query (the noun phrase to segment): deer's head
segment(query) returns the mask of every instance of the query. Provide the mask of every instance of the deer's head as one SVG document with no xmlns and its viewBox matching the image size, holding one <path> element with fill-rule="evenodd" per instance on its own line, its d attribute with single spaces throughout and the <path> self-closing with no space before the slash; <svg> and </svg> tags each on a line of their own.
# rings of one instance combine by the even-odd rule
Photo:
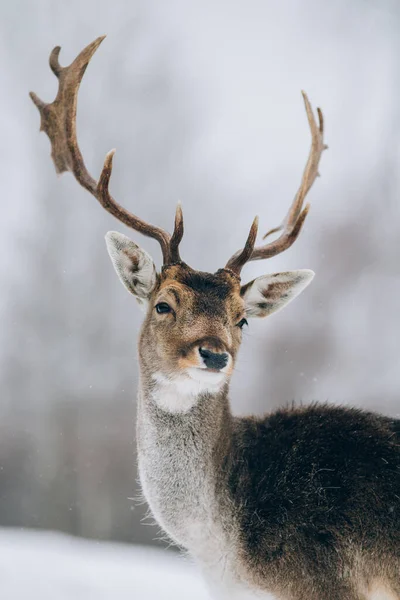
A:
<svg viewBox="0 0 400 600">
<path fill-rule="evenodd" d="M 199 390 L 216 389 L 224 385 L 231 375 L 242 336 L 242 329 L 247 323 L 248 318 L 265 317 L 282 308 L 302 291 L 313 278 L 312 271 L 302 270 L 264 275 L 243 285 L 241 281 L 241 270 L 246 262 L 272 257 L 288 248 L 297 238 L 309 209 L 309 205 L 303 207 L 304 199 L 318 173 L 318 164 L 324 147 L 322 112 L 318 109 L 319 123 L 316 123 L 307 95 L 303 95 L 312 137 L 311 150 L 299 189 L 282 225 L 265 235 L 281 231 L 280 237 L 271 242 L 256 246 L 258 219 L 254 220 L 244 247 L 230 258 L 225 266 L 213 274 L 196 271 L 182 261 L 179 252 L 179 245 L 183 235 L 183 220 L 181 208 L 177 209 L 173 234 L 143 221 L 119 205 L 109 193 L 109 182 L 112 169 L 113 151 L 107 155 L 99 181 L 94 180 L 87 170 L 77 142 L 76 131 L 76 110 L 79 85 L 90 59 L 104 38 L 99 38 L 83 50 L 69 67 L 61 67 L 58 61 L 59 46 L 50 54 L 50 67 L 59 80 L 59 91 L 53 104 L 45 104 L 32 92 L 31 97 L 41 113 L 41 129 L 48 133 L 52 146 L 52 156 L 57 172 L 71 171 L 81 185 L 94 195 L 104 208 L 129 227 L 159 241 L 163 256 L 163 268 L 158 272 L 150 256 L 126 236 L 115 232 L 108 233 L 106 237 L 109 254 L 122 283 L 146 309 L 146 316 L 140 340 L 140 358 L 145 369 L 160 378 L 195 382 Z"/>
<path fill-rule="evenodd" d="M 106 239 L 110 256 L 121 281 L 146 309 L 146 316 L 140 341 L 140 354 L 142 362 L 148 370 L 170 380 L 181 378 L 191 378 L 205 389 L 214 389 L 224 384 L 231 374 L 242 337 L 242 330 L 247 324 L 247 318 L 264 317 L 282 308 L 304 289 L 313 277 L 312 271 L 304 270 L 264 275 L 242 286 L 238 273 L 228 268 L 220 269 L 214 274 L 197 271 L 182 262 L 165 265 L 159 274 L 150 256 L 127 237 L 121 233 L 109 232 Z"/>
</svg>

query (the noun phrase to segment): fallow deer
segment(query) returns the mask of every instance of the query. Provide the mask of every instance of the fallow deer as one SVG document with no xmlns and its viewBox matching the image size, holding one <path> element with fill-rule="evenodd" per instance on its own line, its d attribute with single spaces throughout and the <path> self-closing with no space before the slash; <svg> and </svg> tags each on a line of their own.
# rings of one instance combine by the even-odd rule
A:
<svg viewBox="0 0 400 600">
<path fill-rule="evenodd" d="M 229 384 L 247 318 L 266 317 L 291 302 L 312 280 L 313 272 L 302 270 L 264 275 L 242 286 L 240 273 L 247 261 L 266 259 L 286 250 L 297 239 L 310 206 L 303 207 L 305 197 L 317 176 L 320 158 L 324 149 L 322 112 L 318 109 L 318 123 L 306 95 L 302 94 L 313 141 L 301 184 L 283 224 L 269 233 L 282 231 L 276 240 L 256 247 L 257 219 L 253 222 L 245 246 L 214 274 L 196 271 L 180 259 L 179 244 L 183 235 L 183 213 L 178 205 L 173 234 L 149 224 L 117 204 L 108 191 L 114 151 L 108 153 L 98 182 L 88 173 L 76 137 L 77 92 L 88 63 L 102 41 L 102 36 L 84 49 L 68 68 L 59 66 L 59 46 L 50 54 L 50 66 L 60 83 L 55 101 L 47 105 L 31 92 L 31 96 L 41 115 L 41 128 L 50 138 L 56 172 L 69 171 L 112 215 L 131 228 L 160 242 L 164 264 L 158 272 L 150 256 L 124 235 L 112 231 L 105 236 L 111 260 L 122 283 L 147 310 L 139 341 L 140 375 L 137 428 L 139 471 L 142 488 L 155 519 L 169 536 L 195 559 L 202 569 L 215 598 L 278 598 L 284 600 L 359 600 L 369 598 L 400 598 L 400 421 L 367 411 L 324 404 L 283 408 L 265 416 L 238 418 L 232 415 L 229 402 Z"/>
</svg>

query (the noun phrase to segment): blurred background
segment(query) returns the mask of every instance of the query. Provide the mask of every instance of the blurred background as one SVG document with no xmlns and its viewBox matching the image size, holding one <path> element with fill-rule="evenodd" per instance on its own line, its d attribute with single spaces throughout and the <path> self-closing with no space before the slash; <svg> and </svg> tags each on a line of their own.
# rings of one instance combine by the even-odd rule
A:
<svg viewBox="0 0 400 600">
<path fill-rule="evenodd" d="M 0 69 L 2 214 L 0 225 L 0 379 L 0 526 L 58 530 L 87 538 L 160 545 L 158 529 L 145 520 L 146 508 L 134 500 L 138 493 L 135 446 L 135 412 L 138 377 L 136 345 L 143 314 L 116 278 L 105 248 L 104 234 L 112 228 L 130 235 L 160 263 L 159 246 L 113 220 L 69 174 L 56 178 L 47 137 L 39 132 L 39 114 L 27 95 L 33 89 L 44 101 L 53 101 L 58 83 L 48 67 L 48 54 L 55 45 L 62 45 L 60 64 L 68 65 L 84 46 L 103 33 L 108 34 L 85 74 L 79 97 L 78 136 L 88 169 L 97 178 L 107 151 L 117 147 L 111 189 L 118 201 L 148 221 L 171 230 L 176 202 L 181 199 L 187 228 L 181 248 L 184 260 L 197 269 L 215 271 L 244 242 L 254 214 L 259 214 L 262 232 L 280 223 L 298 187 L 309 150 L 310 138 L 300 89 L 306 90 L 314 107 L 323 107 L 329 150 L 322 156 L 320 175 L 309 195 L 312 207 L 300 239 L 289 251 L 270 261 L 250 263 L 243 272 L 244 281 L 267 272 L 309 267 L 317 273 L 313 284 L 289 308 L 264 322 L 252 321 L 246 332 L 232 388 L 233 411 L 261 414 L 291 400 L 340 402 L 399 416 L 400 180 L 400 6 L 395 0 L 322 3 L 317 0 L 264 1 L 157 0 L 76 1 L 18 0 L 1 3 Z"/>
</svg>

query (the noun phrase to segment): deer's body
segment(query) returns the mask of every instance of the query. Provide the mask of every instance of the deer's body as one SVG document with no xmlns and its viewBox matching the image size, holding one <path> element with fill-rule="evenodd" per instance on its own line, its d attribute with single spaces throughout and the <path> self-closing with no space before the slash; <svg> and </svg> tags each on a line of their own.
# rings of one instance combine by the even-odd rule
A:
<svg viewBox="0 0 400 600">
<path fill-rule="evenodd" d="M 215 419 L 214 402 L 205 396 L 190 413 L 171 416 L 154 407 L 139 405 L 138 434 L 140 475 L 145 495 L 158 522 L 174 541 L 189 551 L 202 567 L 212 588 L 217 589 L 221 598 L 250 597 L 256 590 L 282 598 L 345 600 L 371 597 L 369 593 L 382 582 L 388 581 L 394 598 L 400 591 L 400 529 L 398 471 L 400 464 L 400 422 L 349 409 L 323 406 L 280 411 L 262 419 L 233 419 L 225 402 L 219 418 Z"/>
<path fill-rule="evenodd" d="M 400 593 L 400 421 L 355 409 L 322 405 L 282 409 L 262 418 L 236 418 L 231 414 L 227 386 L 216 393 L 209 391 L 197 395 L 176 393 L 175 399 L 169 388 L 159 383 L 159 376 L 152 369 L 149 351 L 149 361 L 141 361 L 141 384 L 139 394 L 137 434 L 140 478 L 143 492 L 158 523 L 176 543 L 188 551 L 201 567 L 215 597 L 224 599 L 273 598 L 308 600 L 353 600 L 398 598 Z M 141 344 L 149 346 L 145 324 Z"/>
<path fill-rule="evenodd" d="M 99 38 L 82 51 L 69 67 L 61 67 L 58 61 L 59 46 L 50 55 L 50 66 L 60 82 L 56 101 L 46 105 L 34 94 L 30 95 L 41 113 L 41 127 L 50 137 L 56 172 L 72 171 L 79 183 L 95 196 L 102 206 L 126 225 L 157 240 L 163 252 L 163 268 L 158 272 L 150 256 L 124 235 L 111 231 L 106 237 L 109 254 L 123 284 L 147 310 L 139 342 L 140 382 L 138 409 L 138 445 L 139 469 L 143 492 L 157 521 L 175 542 L 188 551 L 203 569 L 214 597 L 226 600 L 273 597 L 282 600 L 400 600 L 400 422 L 367 412 L 324 406 L 280 410 L 263 418 L 236 418 L 231 415 L 228 394 L 230 380 L 247 318 L 264 317 L 283 308 L 309 284 L 314 274 L 307 270 L 268 274 L 242 285 L 239 273 L 247 261 L 272 257 L 289 247 L 296 240 L 310 207 L 302 203 L 316 178 L 323 148 L 323 116 L 319 109 L 316 123 L 307 95 L 303 94 L 312 138 L 311 150 L 299 189 L 282 225 L 269 233 L 282 232 L 274 241 L 256 247 L 257 219 L 253 222 L 245 246 L 214 274 L 196 271 L 180 260 L 179 245 L 183 235 L 183 216 L 178 206 L 173 234 L 149 224 L 118 205 L 109 192 L 113 152 L 108 154 L 98 183 L 87 171 L 77 143 L 75 119 L 79 84 L 91 58 L 103 38 Z"/>
</svg>

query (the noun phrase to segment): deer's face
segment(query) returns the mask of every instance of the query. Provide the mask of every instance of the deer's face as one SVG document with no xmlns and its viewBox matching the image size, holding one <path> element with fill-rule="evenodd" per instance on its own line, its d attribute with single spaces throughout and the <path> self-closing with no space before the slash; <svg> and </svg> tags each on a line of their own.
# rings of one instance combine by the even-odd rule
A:
<svg viewBox="0 0 400 600">
<path fill-rule="evenodd" d="M 242 337 L 242 330 L 247 324 L 247 318 L 266 316 L 280 309 L 302 291 L 314 276 L 311 271 L 295 271 L 262 276 L 241 287 L 240 278 L 227 269 L 222 269 L 213 274 L 196 271 L 182 263 L 164 267 L 161 274 L 157 274 L 153 261 L 148 254 L 122 234 L 112 232 L 106 235 L 108 249 L 115 268 L 123 284 L 146 308 L 147 312 L 139 343 L 139 353 L 142 366 L 156 383 L 180 382 L 199 392 L 218 390 L 225 385 L 231 376 Z"/>
<path fill-rule="evenodd" d="M 172 379 L 180 377 L 189 378 L 201 384 L 218 386 L 226 381 L 231 375 L 242 336 L 242 329 L 246 324 L 244 299 L 240 296 L 240 280 L 228 271 L 221 270 L 215 274 L 197 272 L 183 264 L 166 267 L 163 271 L 149 300 L 147 315 L 142 334 L 140 351 L 142 357 L 147 358 L 162 376 Z"/>
</svg>

